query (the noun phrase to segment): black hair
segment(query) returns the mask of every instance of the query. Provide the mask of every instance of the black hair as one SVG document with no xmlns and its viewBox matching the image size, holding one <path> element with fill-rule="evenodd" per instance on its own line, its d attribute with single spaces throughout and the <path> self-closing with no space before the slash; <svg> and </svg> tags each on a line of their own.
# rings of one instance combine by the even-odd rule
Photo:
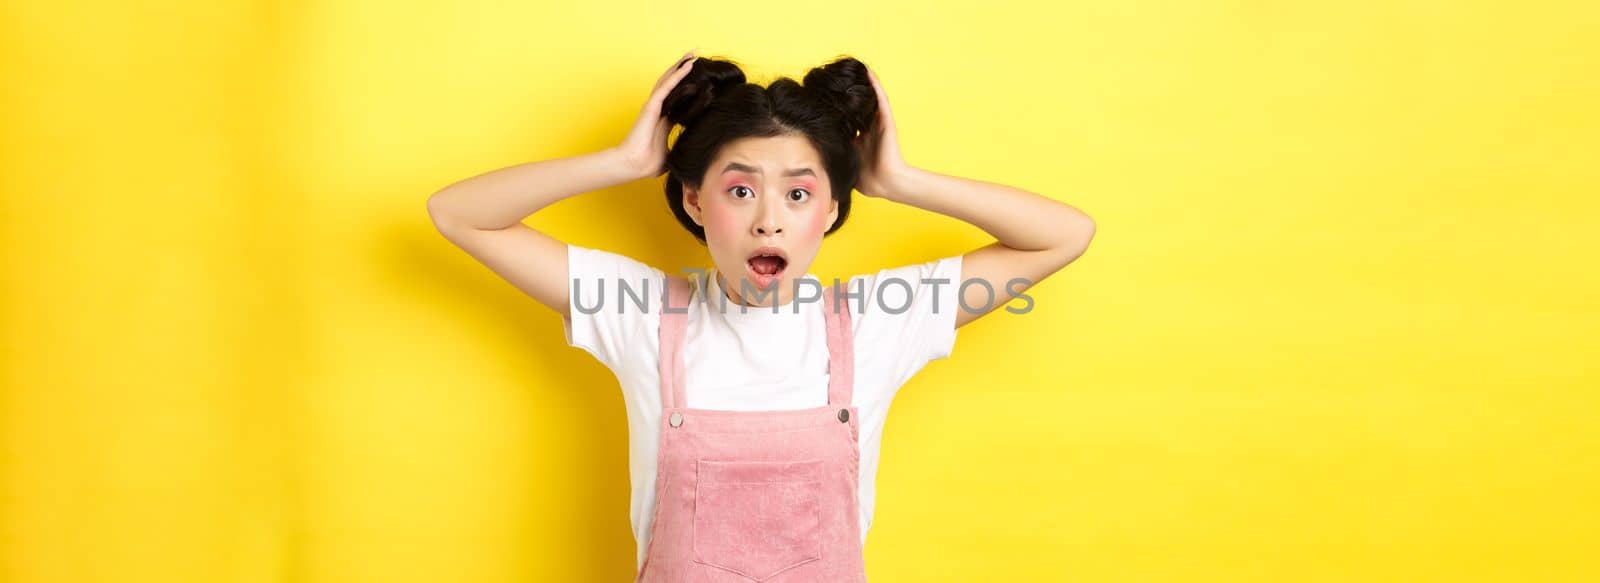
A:
<svg viewBox="0 0 1600 583">
<path fill-rule="evenodd" d="M 854 188 L 862 162 L 853 142 L 859 132 L 869 131 L 877 113 L 877 97 L 863 63 L 846 55 L 805 73 L 803 83 L 781 76 L 764 87 L 748 82 L 739 65 L 729 60 L 701 57 L 689 65 L 693 68 L 663 100 L 662 115 L 684 128 L 666 155 L 665 197 L 677 220 L 704 244 L 704 228 L 696 224 L 683 208 L 683 188 L 685 183 L 698 189 L 711 163 L 725 144 L 744 137 L 771 137 L 789 134 L 803 135 L 820 155 L 839 214 L 824 236 L 842 227 L 849 213 Z"/>
</svg>

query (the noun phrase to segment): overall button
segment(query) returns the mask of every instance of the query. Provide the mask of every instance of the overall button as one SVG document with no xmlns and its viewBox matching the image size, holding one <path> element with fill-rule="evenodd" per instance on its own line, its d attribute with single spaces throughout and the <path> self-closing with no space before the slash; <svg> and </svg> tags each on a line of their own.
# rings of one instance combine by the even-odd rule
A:
<svg viewBox="0 0 1600 583">
<path fill-rule="evenodd" d="M 849 418 L 849 414 L 848 409 L 840 409 L 839 412 L 838 417 L 841 422 L 848 422 Z"/>
<path fill-rule="evenodd" d="M 683 420 L 683 416 L 679 412 L 674 412 L 670 417 L 670 425 L 673 427 L 678 427 L 682 425 Z"/>
</svg>

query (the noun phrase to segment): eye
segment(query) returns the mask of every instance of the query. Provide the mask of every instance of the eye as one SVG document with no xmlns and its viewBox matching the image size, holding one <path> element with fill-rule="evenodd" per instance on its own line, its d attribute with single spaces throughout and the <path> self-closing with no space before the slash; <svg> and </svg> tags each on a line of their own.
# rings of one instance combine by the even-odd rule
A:
<svg viewBox="0 0 1600 583">
<path fill-rule="evenodd" d="M 750 191 L 750 196 L 753 197 L 755 193 L 750 188 L 746 186 L 741 185 L 730 188 L 729 191 L 735 193 L 735 198 L 746 198 L 744 197 L 740 196 L 736 193 L 741 189 L 748 191 Z"/>
<path fill-rule="evenodd" d="M 812 194 L 804 189 L 798 188 L 790 191 L 791 200 L 795 202 L 803 202 L 809 199 Z M 795 195 L 796 193 L 800 193 L 800 197 L 796 198 Z"/>
</svg>

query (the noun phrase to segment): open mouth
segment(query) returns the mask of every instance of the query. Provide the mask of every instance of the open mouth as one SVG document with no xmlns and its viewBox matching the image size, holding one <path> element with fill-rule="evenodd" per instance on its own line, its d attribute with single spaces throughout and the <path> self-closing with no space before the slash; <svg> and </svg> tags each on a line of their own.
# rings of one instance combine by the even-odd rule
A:
<svg viewBox="0 0 1600 583">
<path fill-rule="evenodd" d="M 781 275 L 787 266 L 787 260 L 786 253 L 780 248 L 767 246 L 756 249 L 746 260 L 753 275 L 757 276 L 756 284 L 764 286 Z"/>
</svg>

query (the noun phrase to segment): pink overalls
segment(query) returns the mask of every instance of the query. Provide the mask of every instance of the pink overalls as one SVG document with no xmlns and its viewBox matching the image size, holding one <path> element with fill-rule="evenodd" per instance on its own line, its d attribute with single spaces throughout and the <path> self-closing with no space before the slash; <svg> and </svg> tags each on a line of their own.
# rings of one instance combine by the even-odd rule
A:
<svg viewBox="0 0 1600 583">
<path fill-rule="evenodd" d="M 736 411 L 686 408 L 682 344 L 687 324 L 684 312 L 692 293 L 685 278 L 668 276 L 667 297 L 672 310 L 663 310 L 659 332 L 662 411 L 654 519 L 645 557 L 635 583 L 860 582 L 866 581 L 858 508 L 859 421 L 852 403 L 852 331 L 848 306 L 835 301 L 833 286 L 823 290 L 829 361 L 828 405 L 800 410 Z"/>
</svg>

